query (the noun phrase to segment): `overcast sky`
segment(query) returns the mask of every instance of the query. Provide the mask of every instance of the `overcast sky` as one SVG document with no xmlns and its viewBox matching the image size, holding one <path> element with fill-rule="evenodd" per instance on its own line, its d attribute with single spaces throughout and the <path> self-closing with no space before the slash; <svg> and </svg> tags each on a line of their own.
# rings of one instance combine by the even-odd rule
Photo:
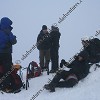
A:
<svg viewBox="0 0 100 100">
<path fill-rule="evenodd" d="M 18 43 L 14 46 L 13 53 L 13 62 L 17 61 L 15 60 L 20 60 L 23 54 L 31 48 L 36 42 L 37 35 L 38 35 L 41 29 L 42 25 L 44 25 L 44 24 L 48 26 L 48 29 L 54 23 L 58 23 L 60 17 L 61 19 L 64 13 L 65 15 L 69 10 L 72 7 L 77 3 L 81 1 L 77 0 L 0 0 L 0 18 L 5 17 L 5 16 L 10 18 L 13 22 L 13 25 L 12 25 L 14 28 L 12 32 L 13 32 L 13 34 L 17 36 Z M 64 21 L 57 25 L 59 26 L 61 34 L 60 45 L 59 57 L 61 61 L 62 57 L 63 58 L 67 60 L 71 57 L 76 53 L 79 52 L 80 48 L 82 47 L 81 42 L 81 38 L 85 36 L 94 36 L 97 30 L 100 30 L 100 0 L 81 0 L 82 2 L 78 5 L 74 11 L 70 13 L 70 14 Z M 36 49 L 29 55 L 31 56 L 27 57 L 23 62 L 22 60 L 22 65 L 26 67 L 28 63 L 32 60 L 39 61 L 38 56 L 38 50 Z M 100 37 L 99 35 L 98 38 Z"/>
</svg>

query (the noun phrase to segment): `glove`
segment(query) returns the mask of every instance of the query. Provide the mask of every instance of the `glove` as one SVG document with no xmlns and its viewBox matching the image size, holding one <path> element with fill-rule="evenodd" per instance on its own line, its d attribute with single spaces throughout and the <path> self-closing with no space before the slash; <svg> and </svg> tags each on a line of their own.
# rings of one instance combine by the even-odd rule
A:
<svg viewBox="0 0 100 100">
<path fill-rule="evenodd" d="M 61 63 L 66 64 L 66 61 L 63 59 L 62 58 Z"/>
<path fill-rule="evenodd" d="M 68 63 L 63 59 L 62 58 L 60 65 L 61 69 L 63 66 L 64 65 Z"/>
<path fill-rule="evenodd" d="M 60 68 L 62 68 L 63 67 L 63 63 L 60 63 Z"/>
</svg>

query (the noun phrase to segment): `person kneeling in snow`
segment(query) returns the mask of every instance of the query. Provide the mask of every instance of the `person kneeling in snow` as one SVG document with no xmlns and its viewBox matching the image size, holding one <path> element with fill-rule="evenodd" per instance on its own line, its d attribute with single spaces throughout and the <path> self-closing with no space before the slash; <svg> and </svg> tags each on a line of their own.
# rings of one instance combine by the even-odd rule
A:
<svg viewBox="0 0 100 100">
<path fill-rule="evenodd" d="M 77 56 L 75 56 L 75 60 L 70 64 L 65 61 L 66 60 L 61 60 L 60 67 L 62 67 L 64 65 L 69 68 L 72 68 L 68 71 L 64 70 L 59 70 L 56 74 L 52 80 L 49 84 L 45 84 L 44 87 L 46 90 L 50 90 L 50 92 L 55 92 L 55 87 L 65 87 L 69 88 L 67 87 L 72 87 L 76 85 L 80 80 L 84 78 L 88 75 L 90 66 L 87 62 L 88 57 L 88 53 L 84 51 L 83 51 Z M 62 79 L 65 81 L 60 81 L 60 79 Z"/>
</svg>

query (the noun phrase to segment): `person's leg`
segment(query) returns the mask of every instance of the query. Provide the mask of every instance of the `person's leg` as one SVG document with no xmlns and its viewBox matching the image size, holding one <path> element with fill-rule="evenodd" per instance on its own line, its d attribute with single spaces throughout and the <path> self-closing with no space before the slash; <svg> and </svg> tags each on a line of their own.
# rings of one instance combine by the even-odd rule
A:
<svg viewBox="0 0 100 100">
<path fill-rule="evenodd" d="M 56 87 L 65 88 L 63 87 L 69 88 L 74 86 L 79 82 L 77 80 L 72 78 L 72 79 L 67 80 L 69 81 L 60 81 L 57 85 Z"/>
<path fill-rule="evenodd" d="M 69 74 L 70 76 L 70 72 L 69 71 L 61 70 L 59 71 L 58 71 L 56 75 L 55 75 L 53 79 L 50 83 L 51 84 L 55 84 L 55 87 L 57 83 L 58 85 L 58 82 L 61 80 L 59 79 L 64 79 L 65 81 L 66 77 L 68 77 Z"/>
<path fill-rule="evenodd" d="M 46 89 L 51 91 L 49 92 L 55 92 L 55 88 L 59 82 L 62 77 L 61 74 L 56 74 L 52 80 L 49 84 L 45 84 L 44 87 Z"/>
<path fill-rule="evenodd" d="M 65 79 L 69 74 L 69 72 L 64 70 L 62 71 L 58 71 L 60 72 L 56 74 L 50 83 L 45 85 L 44 88 L 46 88 L 46 89 L 51 91 L 52 92 L 56 91 L 55 90 L 55 87 L 58 86 L 60 79 Z"/>
<path fill-rule="evenodd" d="M 66 87 L 66 83 L 67 85 L 66 81 L 61 81 L 55 86 L 61 88 L 62 88 Z"/>
<path fill-rule="evenodd" d="M 58 71 L 58 64 L 59 66 L 58 61 L 58 57 L 59 59 L 58 53 L 58 49 L 54 49 L 52 48 L 50 52 L 51 56 L 51 61 L 52 65 L 51 72 L 54 71 L 55 73 L 57 69 Z"/>
<path fill-rule="evenodd" d="M 5 74 L 9 69 L 10 69 L 12 60 L 12 56 L 10 54 L 6 53 L 0 53 L 0 64 L 3 66 Z"/>
<path fill-rule="evenodd" d="M 44 67 L 44 50 L 40 50 L 39 52 L 40 64 L 41 69 L 45 68 Z"/>
<path fill-rule="evenodd" d="M 54 70 L 58 70 L 59 66 L 59 57 L 58 52 L 58 48 L 56 48 L 55 51 L 55 60 L 54 58 L 55 64 L 54 62 L 55 66 L 54 64 Z"/>
<path fill-rule="evenodd" d="M 53 65 L 54 67 L 53 63 L 54 65 L 54 53 L 52 48 L 50 49 L 50 53 L 51 65 L 51 70 L 53 70 Z"/>
<path fill-rule="evenodd" d="M 12 67 L 13 63 L 12 62 L 12 54 L 9 53 L 5 55 L 5 64 L 4 64 L 6 68 L 5 67 L 6 72 L 10 71 Z"/>
<path fill-rule="evenodd" d="M 45 51 L 45 67 L 48 68 L 49 67 L 50 57 L 50 50 L 51 49 Z"/>
<path fill-rule="evenodd" d="M 7 73 L 11 70 L 12 66 L 12 57 L 11 53 L 2 53 L 1 55 L 0 53 L 0 58 L 2 55 L 2 59 L 0 59 L 0 62 L 2 62 L 3 70 L 4 68 L 3 76 L 5 77 L 3 81 L 2 79 L 2 84 L 3 88 L 6 88 L 10 83 L 10 75 L 7 75 Z"/>
</svg>

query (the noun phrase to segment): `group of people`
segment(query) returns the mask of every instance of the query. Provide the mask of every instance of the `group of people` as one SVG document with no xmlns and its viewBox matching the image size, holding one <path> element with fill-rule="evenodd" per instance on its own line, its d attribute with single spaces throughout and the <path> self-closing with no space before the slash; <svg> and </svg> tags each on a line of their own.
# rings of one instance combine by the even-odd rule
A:
<svg viewBox="0 0 100 100">
<path fill-rule="evenodd" d="M 39 34 L 37 38 L 37 43 L 39 43 L 37 47 L 37 48 L 39 51 L 40 66 L 42 70 L 47 69 L 49 67 L 49 63 L 51 59 L 51 68 L 50 73 L 53 73 L 57 71 L 58 69 L 59 63 L 58 65 L 59 61 L 58 62 L 59 58 L 59 53 L 58 55 L 59 51 L 59 41 L 61 34 L 59 31 L 59 28 L 54 26 L 51 26 L 51 29 L 49 33 L 47 30 L 48 29 L 46 25 L 44 25 L 43 24 L 42 29 Z M 39 42 L 40 41 L 42 42 Z"/>
<path fill-rule="evenodd" d="M 49 67 L 49 63 L 51 60 L 51 68 L 50 73 L 54 73 L 57 72 L 56 74 L 49 84 L 45 84 L 44 87 L 46 89 L 52 91 L 50 92 L 55 92 L 55 88 L 58 87 L 72 87 L 76 85 L 80 80 L 84 78 L 89 74 L 89 70 L 91 66 L 92 65 L 100 62 L 100 40 L 97 38 L 90 39 L 88 38 L 82 38 L 82 42 L 83 48 L 77 56 L 76 54 L 73 58 L 74 60 L 70 62 L 66 62 L 63 58 L 61 61 L 60 66 L 61 67 L 65 66 L 71 69 L 69 71 L 63 70 L 59 70 L 59 42 L 61 34 L 59 31 L 59 28 L 55 26 L 51 26 L 51 29 L 49 33 L 46 25 L 43 25 L 41 30 L 37 38 L 37 49 L 39 50 L 39 54 L 40 66 L 42 70 L 43 71 Z M 16 36 L 11 32 L 13 28 L 11 25 L 12 25 L 12 21 L 7 17 L 3 17 L 0 22 L 0 78 L 1 78 L 9 71 L 11 71 L 12 66 L 13 68 L 12 57 L 12 45 L 16 44 L 17 43 Z M 2 84 L 4 87 L 8 87 L 8 83 L 12 84 L 13 88 L 14 86 L 13 92 L 15 89 L 15 81 L 11 81 L 13 80 L 12 76 L 14 75 L 10 75 L 1 83 L 0 84 L 0 88 L 2 88 Z M 21 85 L 17 88 L 21 88 L 22 84 Z M 63 79 L 63 81 L 59 81 L 62 79 Z M 1 67 L 2 66 L 4 67 Z"/>
<path fill-rule="evenodd" d="M 13 71 L 11 70 L 14 66 L 12 60 L 12 46 L 16 44 L 17 42 L 15 34 L 14 36 L 12 32 L 13 27 L 12 26 L 13 23 L 8 17 L 4 17 L 0 20 L 0 89 L 7 91 L 15 91 L 17 88 L 15 85 L 16 84 L 15 82 L 19 83 L 18 84 L 18 89 L 19 88 L 21 88 L 22 84 L 23 83 L 19 82 L 16 80 L 22 81 L 21 80 L 17 74 L 17 71 L 15 70 L 9 75 L 7 75 L 7 77 L 5 75 L 9 72 Z M 48 68 L 49 66 L 50 59 L 51 59 L 52 65 L 51 71 L 49 72 L 53 73 L 57 71 L 58 69 L 58 60 L 59 56 L 58 58 L 59 43 L 60 35 L 61 35 L 59 31 L 58 27 L 53 26 L 51 27 L 51 31 L 49 32 L 47 31 L 48 29 L 46 25 L 43 25 L 39 35 L 38 34 L 37 41 L 37 45 L 38 43 L 37 47 L 39 51 L 40 65 L 40 66 L 42 70 L 43 72 L 43 70 Z M 6 78 L 2 81 L 1 77 L 5 76 Z M 17 80 L 14 79 L 15 77 Z M 20 83 L 20 86 L 19 84 Z"/>
</svg>

